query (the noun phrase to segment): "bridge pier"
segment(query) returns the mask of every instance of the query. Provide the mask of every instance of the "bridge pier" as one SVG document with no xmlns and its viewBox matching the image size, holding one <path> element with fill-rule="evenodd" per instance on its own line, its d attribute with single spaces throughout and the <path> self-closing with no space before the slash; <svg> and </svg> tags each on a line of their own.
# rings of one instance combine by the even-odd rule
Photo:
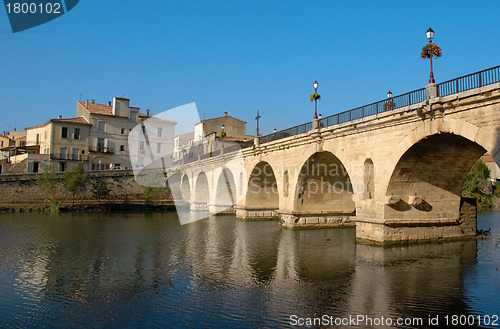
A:
<svg viewBox="0 0 500 329">
<path fill-rule="evenodd" d="M 259 208 L 261 209 L 251 209 L 240 207 L 236 207 L 236 215 L 237 219 L 244 220 L 267 220 L 274 219 L 278 217 L 278 211 L 275 209 Z"/>
<path fill-rule="evenodd" d="M 382 219 L 356 218 L 356 239 L 361 242 L 380 243 L 380 244 L 405 242 L 428 241 L 446 239 L 460 239 L 476 236 L 476 223 L 477 215 L 475 199 L 466 198 L 462 198 L 460 204 L 460 216 L 456 218 L 420 219 Z"/>
<path fill-rule="evenodd" d="M 280 213 L 280 226 L 284 228 L 296 229 L 301 228 L 313 228 L 346 227 L 353 227 L 357 224 L 351 220 L 356 217 L 351 214 L 346 214 L 316 213 L 318 214 L 310 213 Z"/>
<path fill-rule="evenodd" d="M 235 212 L 235 208 L 234 210 L 233 205 L 217 205 L 211 204 L 207 206 L 210 213 L 219 214 L 234 214 Z"/>
<path fill-rule="evenodd" d="M 191 202 L 190 206 L 190 210 L 196 212 L 208 212 L 209 208 L 209 206 L 207 203 L 199 202 Z"/>
</svg>

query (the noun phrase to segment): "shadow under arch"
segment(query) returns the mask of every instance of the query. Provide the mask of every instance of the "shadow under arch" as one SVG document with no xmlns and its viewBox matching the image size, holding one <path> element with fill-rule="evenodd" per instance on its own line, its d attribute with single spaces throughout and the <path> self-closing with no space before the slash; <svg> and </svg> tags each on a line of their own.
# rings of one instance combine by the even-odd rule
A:
<svg viewBox="0 0 500 329">
<path fill-rule="evenodd" d="M 354 215 L 356 210 L 353 198 L 353 187 L 347 170 L 341 161 L 333 154 L 327 151 L 315 153 L 308 158 L 301 168 L 296 187 L 294 200 L 294 213 L 303 214 L 335 214 Z"/>
<path fill-rule="evenodd" d="M 277 210 L 279 207 L 279 196 L 277 183 L 274 171 L 269 163 L 264 161 L 260 161 L 253 168 L 249 178 L 245 202 L 245 207 L 248 209 L 254 209 Z"/>
<path fill-rule="evenodd" d="M 425 219 L 448 218 L 458 218 L 460 214 L 460 207 L 461 193 L 468 173 L 473 165 L 486 150 L 483 146 L 465 137 L 449 132 L 439 132 L 421 139 L 408 148 L 398 160 L 392 172 L 386 191 L 386 200 L 384 210 L 384 219 Z"/>
</svg>

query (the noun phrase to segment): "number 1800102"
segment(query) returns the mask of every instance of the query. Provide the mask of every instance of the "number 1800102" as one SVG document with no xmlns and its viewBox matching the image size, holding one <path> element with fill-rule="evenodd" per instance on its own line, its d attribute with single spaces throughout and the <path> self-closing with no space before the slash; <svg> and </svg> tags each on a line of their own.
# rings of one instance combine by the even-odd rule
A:
<svg viewBox="0 0 500 329">
<path fill-rule="evenodd" d="M 6 5 L 7 13 L 9 14 L 13 13 L 14 14 L 61 14 L 61 4 L 57 2 L 53 3 L 30 3 L 26 2 L 22 3 L 17 2 L 15 3 L 7 3 Z"/>
</svg>

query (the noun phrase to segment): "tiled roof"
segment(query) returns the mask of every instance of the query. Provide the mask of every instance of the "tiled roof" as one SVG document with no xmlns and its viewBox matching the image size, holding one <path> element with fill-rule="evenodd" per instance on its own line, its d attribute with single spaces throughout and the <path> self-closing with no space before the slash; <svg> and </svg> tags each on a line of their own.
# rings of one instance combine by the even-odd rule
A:
<svg viewBox="0 0 500 329">
<path fill-rule="evenodd" d="M 85 118 L 81 117 L 76 117 L 78 118 L 59 119 L 53 119 L 50 121 L 55 122 L 65 122 L 81 124 L 89 124 L 89 123 Z"/>
<path fill-rule="evenodd" d="M 93 114 L 108 115 L 112 115 L 112 106 L 110 106 L 102 104 L 93 103 L 89 102 L 88 105 L 88 111 Z M 78 104 L 86 108 L 86 102 L 80 101 L 78 101 Z"/>
<path fill-rule="evenodd" d="M 486 155 L 482 157 L 481 160 L 486 163 L 489 162 L 495 162 L 495 161 L 491 156 L 487 155 Z"/>
</svg>

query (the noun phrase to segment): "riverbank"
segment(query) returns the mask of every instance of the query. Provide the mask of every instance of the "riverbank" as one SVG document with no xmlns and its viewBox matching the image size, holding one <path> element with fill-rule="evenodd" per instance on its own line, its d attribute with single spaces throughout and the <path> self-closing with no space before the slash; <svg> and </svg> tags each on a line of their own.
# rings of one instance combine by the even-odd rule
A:
<svg viewBox="0 0 500 329">
<path fill-rule="evenodd" d="M 124 202 L 121 200 L 109 200 L 105 201 L 89 200 L 77 200 L 74 204 L 70 201 L 62 201 L 55 207 L 46 201 L 36 202 L 9 202 L 11 203 L 0 202 L 0 213 L 9 213 L 38 212 L 42 213 L 51 212 L 95 212 L 128 211 L 132 212 L 141 211 L 175 211 L 175 203 L 171 200 L 159 200 L 152 202 L 145 200 L 136 200 Z"/>
<path fill-rule="evenodd" d="M 129 171 L 113 171 L 93 172 L 88 174 L 88 181 L 81 191 L 74 195 L 67 190 L 64 183 L 64 174 L 58 173 L 52 177 L 53 192 L 50 197 L 40 186 L 40 179 L 43 174 L 5 175 L 0 176 L 0 212 L 42 212 L 59 211 L 63 212 L 80 211 L 96 211 L 163 210 L 172 210 L 176 208 L 169 188 L 150 188 L 142 186 L 136 182 L 133 172 Z"/>
</svg>

